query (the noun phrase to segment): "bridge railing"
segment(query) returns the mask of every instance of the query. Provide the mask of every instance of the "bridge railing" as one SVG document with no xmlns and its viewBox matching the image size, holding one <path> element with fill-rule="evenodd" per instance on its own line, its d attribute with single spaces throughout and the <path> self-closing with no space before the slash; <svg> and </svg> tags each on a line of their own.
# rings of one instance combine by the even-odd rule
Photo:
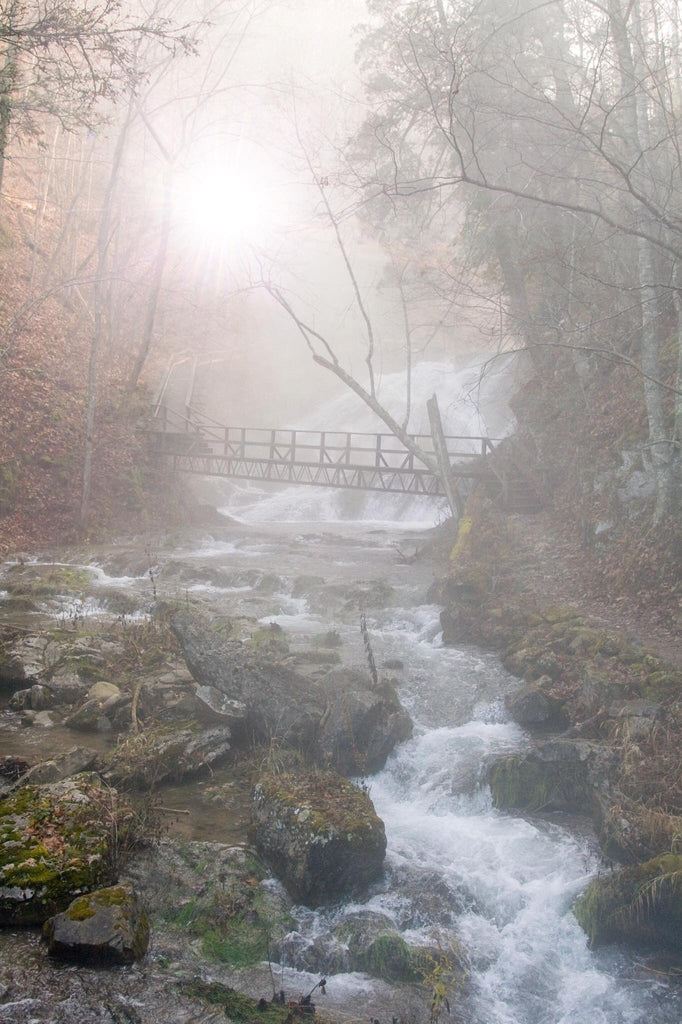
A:
<svg viewBox="0 0 682 1024">
<path fill-rule="evenodd" d="M 430 472 L 426 463 L 407 448 L 394 434 L 351 431 L 320 431 L 289 428 L 258 428 L 225 426 L 203 413 L 193 413 L 192 419 L 164 407 L 156 418 L 157 430 L 177 436 L 185 434 L 187 450 L 245 460 L 347 467 L 371 467 L 382 470 L 403 470 L 411 472 Z M 485 436 L 449 435 L 445 440 L 451 463 L 484 457 L 494 448 L 495 440 Z M 433 440 L 429 434 L 409 434 L 410 439 L 428 456 L 434 454 Z"/>
</svg>

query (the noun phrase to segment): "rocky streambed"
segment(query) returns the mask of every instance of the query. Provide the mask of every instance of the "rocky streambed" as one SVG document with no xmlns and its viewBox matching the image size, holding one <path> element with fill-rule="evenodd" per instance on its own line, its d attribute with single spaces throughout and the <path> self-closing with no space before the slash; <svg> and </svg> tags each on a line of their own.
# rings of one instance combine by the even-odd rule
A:
<svg viewBox="0 0 682 1024">
<path fill-rule="evenodd" d="M 604 867 L 584 800 L 538 799 L 538 784 L 568 795 L 591 785 L 600 752 L 579 736 L 549 757 L 547 728 L 567 729 L 567 701 L 541 681 L 530 693 L 496 658 L 460 640 L 444 647 L 441 627 L 453 633 L 454 601 L 432 589 L 443 568 L 438 554 L 408 557 L 425 543 L 420 532 L 353 522 L 335 526 L 216 526 L 149 546 L 124 546 L 5 564 L 0 581 L 1 622 L 0 813 L 0 1022 L 165 1021 L 246 1020 L 305 1012 L 308 1001 L 328 1016 L 415 1020 L 446 1018 L 480 1024 L 540 1024 L 678 1020 L 682 1002 L 665 968 L 646 948 L 634 954 L 618 944 L 590 950 L 572 906 Z M 82 937 L 100 918 L 121 958 L 99 957 Z M 552 764 L 533 790 L 529 773 L 536 762 Z M 36 925 L 50 920 L 45 939 Z"/>
</svg>

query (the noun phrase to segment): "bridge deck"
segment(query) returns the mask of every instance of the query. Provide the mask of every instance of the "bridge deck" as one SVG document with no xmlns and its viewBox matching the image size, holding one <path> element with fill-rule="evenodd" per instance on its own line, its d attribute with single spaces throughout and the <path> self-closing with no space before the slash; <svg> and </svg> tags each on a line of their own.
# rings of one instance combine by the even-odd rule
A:
<svg viewBox="0 0 682 1024">
<path fill-rule="evenodd" d="M 189 418 L 163 408 L 153 431 L 157 452 L 170 460 L 174 468 L 190 473 L 240 479 L 408 494 L 443 495 L 441 482 L 428 466 L 404 446 L 393 434 L 340 431 L 314 431 L 297 429 L 229 427 L 196 412 Z M 486 457 L 494 448 L 494 441 L 488 437 L 450 436 L 445 438 L 453 476 L 478 478 L 487 474 Z M 409 435 L 427 455 L 433 455 L 433 443 L 430 435 Z"/>
</svg>

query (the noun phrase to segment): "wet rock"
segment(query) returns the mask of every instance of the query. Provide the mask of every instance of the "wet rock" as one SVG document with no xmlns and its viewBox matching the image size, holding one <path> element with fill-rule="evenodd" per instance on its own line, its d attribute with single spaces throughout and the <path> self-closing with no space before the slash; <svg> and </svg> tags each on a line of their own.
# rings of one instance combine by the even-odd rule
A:
<svg viewBox="0 0 682 1024">
<path fill-rule="evenodd" d="M 600 745 L 585 741 L 555 740 L 539 745 L 535 752 L 521 755 L 512 755 L 495 762 L 489 769 L 488 778 L 495 806 L 502 809 L 585 811 L 591 811 L 593 803 L 592 764 L 604 750 Z"/>
<path fill-rule="evenodd" d="M 319 730 L 318 739 L 322 759 L 342 774 L 365 774 L 374 772 L 382 768 L 395 745 L 411 736 L 413 727 L 411 718 L 403 709 L 395 691 L 389 683 L 383 682 L 375 689 L 370 688 L 367 673 L 349 669 L 338 669 L 330 672 L 322 678 L 321 684 L 326 700 L 326 711 Z"/>
<path fill-rule="evenodd" d="M 52 956 L 72 962 L 105 965 L 127 965 L 143 958 L 149 944 L 149 925 L 146 913 L 133 888 L 124 884 L 97 890 L 74 900 L 65 911 L 47 920 L 43 927 L 43 935 Z"/>
<path fill-rule="evenodd" d="M 368 795 L 334 772 L 294 773 L 263 775 L 254 789 L 253 812 L 257 848 L 295 899 L 313 906 L 362 891 L 381 875 L 386 847 L 384 826 L 376 814 Z"/>
<path fill-rule="evenodd" d="M 309 598 L 315 594 L 319 588 L 325 584 L 324 578 L 316 575 L 306 575 L 295 578 L 292 588 L 292 597 L 297 598 Z"/>
<path fill-rule="evenodd" d="M 102 821 L 102 808 L 111 795 L 104 792 L 92 776 L 81 775 L 47 786 L 23 786 L 0 802 L 0 927 L 41 923 L 67 906 L 76 895 L 97 887 L 106 872 L 105 856 L 107 840 Z"/>
<path fill-rule="evenodd" d="M 575 905 L 574 912 L 579 923 L 586 932 L 592 947 L 614 942 L 626 942 L 637 945 L 666 946 L 678 951 L 682 951 L 682 856 L 675 854 L 665 854 L 633 867 L 624 869 L 595 879 Z"/>
<path fill-rule="evenodd" d="M 545 686 L 551 685 L 551 679 L 547 676 L 543 676 L 537 682 L 530 684 L 508 697 L 505 702 L 511 717 L 520 724 L 526 726 L 541 726 L 557 728 L 565 728 L 568 723 L 568 719 L 563 709 L 562 701 L 546 692 Z"/>
<path fill-rule="evenodd" d="M 64 723 L 67 727 L 77 731 L 88 732 L 108 732 L 112 730 L 112 725 L 105 713 L 101 701 L 95 698 L 88 700 L 67 717 Z"/>
<path fill-rule="evenodd" d="M 203 610 L 190 608 L 171 611 L 169 616 L 171 626 L 180 643 L 190 671 L 199 684 L 220 691 L 226 698 L 244 705 L 247 709 L 239 729 L 235 728 L 235 739 L 243 741 L 257 740 L 268 742 L 274 736 L 286 744 L 306 749 L 314 746 L 316 728 L 324 709 L 320 690 L 313 682 L 270 657 L 249 648 L 247 644 L 232 638 L 232 627 L 229 621 L 215 618 Z"/>
<path fill-rule="evenodd" d="M 227 758 L 231 749 L 231 730 L 225 726 L 202 728 L 194 723 L 184 723 L 182 727 L 174 726 L 164 726 L 128 737 L 104 757 L 105 777 L 114 784 L 130 788 L 144 788 L 166 781 L 178 781 L 185 777 L 203 773 Z"/>
<path fill-rule="evenodd" d="M 198 686 L 194 693 L 195 698 L 199 705 L 199 714 L 206 713 L 210 717 L 241 725 L 247 716 L 247 706 L 241 701 L 231 699 L 215 687 L 211 686 Z"/>
<path fill-rule="evenodd" d="M 23 711 L 31 709 L 31 688 L 29 688 L 16 691 L 9 700 L 8 705 L 11 710 L 16 711 Z"/>
<path fill-rule="evenodd" d="M 27 688 L 38 682 L 40 677 L 45 673 L 46 667 L 44 655 L 48 642 L 43 635 L 34 636 L 30 635 L 16 638 L 0 649 L 0 689 L 10 693 L 20 689 Z"/>
<path fill-rule="evenodd" d="M 334 936 L 346 945 L 350 970 L 361 971 L 387 981 L 420 982 L 438 966 L 443 970 L 456 971 L 461 976 L 461 958 L 458 950 L 447 951 L 412 945 L 406 942 L 397 930 L 393 921 L 384 914 L 367 911 L 360 911 L 346 916 L 334 930 Z"/>
<path fill-rule="evenodd" d="M 37 764 L 24 775 L 21 781 L 21 785 L 39 785 L 56 782 L 91 769 L 97 760 L 97 752 L 91 749 L 82 747 L 73 747 L 68 751 L 56 758 Z"/>
<path fill-rule="evenodd" d="M 48 711 L 38 711 L 33 714 L 32 725 L 43 728 L 52 728 L 57 724 L 57 720 L 52 712 Z"/>
<path fill-rule="evenodd" d="M 350 971 L 362 971 L 385 980 L 394 980 L 412 981 L 417 980 L 417 976 L 411 964 L 410 950 L 407 944 L 398 933 L 392 920 L 386 915 L 370 911 L 360 911 L 346 916 L 334 930 L 334 936 L 347 947 Z"/>
<path fill-rule="evenodd" d="M 51 707 L 53 703 L 53 697 L 51 689 L 47 686 L 39 684 L 34 684 L 30 690 L 30 706 L 32 710 L 39 711 L 45 710 Z"/>
</svg>

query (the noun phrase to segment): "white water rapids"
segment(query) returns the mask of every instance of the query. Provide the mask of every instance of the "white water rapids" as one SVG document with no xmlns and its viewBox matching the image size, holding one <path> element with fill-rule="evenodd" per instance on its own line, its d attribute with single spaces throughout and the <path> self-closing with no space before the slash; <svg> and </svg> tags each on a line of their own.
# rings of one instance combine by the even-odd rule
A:
<svg viewBox="0 0 682 1024">
<path fill-rule="evenodd" d="M 427 945 L 459 943 L 469 960 L 469 976 L 463 993 L 453 999 L 454 1018 L 474 1024 L 667 1024 L 682 1019 L 682 996 L 642 958 L 617 947 L 592 953 L 572 913 L 572 904 L 602 866 L 589 824 L 557 815 L 529 819 L 495 811 L 485 779 L 486 767 L 495 759 L 530 745 L 530 738 L 505 715 L 503 696 L 521 684 L 502 669 L 494 655 L 442 647 L 438 607 L 420 604 L 424 591 L 409 568 L 397 588 L 405 603 L 374 613 L 369 622 L 378 660 L 398 657 L 405 665 L 401 697 L 415 720 L 415 736 L 394 753 L 384 770 L 369 780 L 371 798 L 385 823 L 388 841 L 386 880 L 366 903 L 313 912 L 300 908 L 298 933 L 291 936 L 286 960 L 291 967 L 326 972 L 335 945 L 329 933 L 348 913 L 371 909 L 389 916 L 408 942 Z M 235 487 L 225 511 L 253 524 L 296 523 L 301 530 L 297 572 L 354 573 L 362 570 L 363 552 L 372 548 L 372 572 L 377 551 L 386 565 L 391 544 L 407 546 L 419 536 L 404 531 L 433 524 L 439 513 L 427 499 L 402 499 L 379 495 L 365 496 L 361 505 L 341 492 L 292 487 L 269 494 Z M 282 593 L 279 615 L 263 617 L 301 634 L 332 626 L 357 646 L 357 623 L 325 622 L 319 611 Z M 377 429 L 370 417 L 358 419 L 355 398 L 341 398 L 310 418 L 309 427 L 338 422 L 340 429 Z M 465 403 L 444 403 L 450 433 L 486 433 L 479 410 Z M 445 379 L 441 364 L 425 364 L 418 373 L 416 392 L 423 399 Z M 330 983 L 340 999 L 357 1000 L 359 976 L 335 974 Z M 313 522 L 328 529 L 321 543 L 306 543 Z M 401 374 L 387 381 L 395 403 L 399 402 Z M 267 563 L 277 571 L 290 570 L 272 551 Z M 461 391 L 469 391 L 474 370 L 459 376 Z M 362 978 L 359 991 L 384 985 Z M 394 1012 L 405 1014 L 404 1006 L 394 1005 Z"/>
<path fill-rule="evenodd" d="M 430 502 L 373 496 L 359 502 L 357 496 L 304 487 L 269 492 L 233 487 L 224 494 L 224 511 L 242 522 L 215 536 L 196 536 L 159 554 L 159 596 L 205 595 L 227 615 L 248 615 L 286 628 L 292 647 L 308 648 L 313 637 L 332 628 L 340 634 L 344 664 L 364 664 L 356 609 L 300 595 L 296 585 L 305 576 L 333 589 L 381 579 L 393 587 L 393 600 L 383 608 L 367 608 L 368 624 L 379 671 L 393 673 L 402 700 L 415 721 L 414 737 L 396 749 L 383 770 L 366 781 L 377 812 L 385 823 L 388 844 L 385 877 L 362 902 L 318 910 L 296 908 L 298 929 L 285 940 L 281 966 L 286 992 L 308 991 L 323 973 L 328 975 L 327 1000 L 336 1014 L 366 1022 L 375 1013 L 386 1024 L 396 1015 L 407 1024 L 425 1024 L 430 1008 L 410 994 L 410 986 L 393 986 L 345 969 L 343 945 L 331 932 L 348 915 L 371 910 L 386 915 L 409 943 L 447 949 L 458 943 L 469 970 L 462 990 L 449 993 L 452 1014 L 441 1013 L 441 1024 L 675 1024 L 682 1019 L 682 992 L 650 956 L 615 947 L 591 952 L 572 912 L 572 903 L 602 866 L 589 823 L 562 815 L 520 817 L 494 810 L 485 780 L 487 767 L 494 759 L 530 746 L 532 739 L 506 716 L 504 696 L 522 684 L 503 670 L 496 656 L 470 648 L 455 649 L 442 646 L 438 606 L 424 603 L 430 582 L 444 567 L 421 561 L 408 565 L 398 559 L 395 548 L 409 553 L 424 544 L 423 530 L 438 518 Z M 37 995 L 24 1010 L 0 1005 L 0 1021 L 98 1023 L 109 1018 L 82 1016 L 83 995 L 67 986 L 70 971 L 52 981 L 65 988 L 59 1017 L 39 1015 Z M 146 994 L 143 964 L 120 976 L 137 998 L 143 1024 L 175 1024 L 170 997 L 161 1017 Z M 98 585 L 148 595 L 149 575 L 112 575 L 98 568 Z M 4 948 L 0 935 L 0 955 L 41 965 L 36 939 L 11 938 Z M 211 976 L 239 987 L 244 978 L 229 978 L 221 966 L 211 967 Z M 440 371 L 432 368 L 423 373 L 427 395 Z M 164 572 L 164 563 L 183 567 L 180 577 Z M 272 584 L 268 590 L 259 585 L 265 576 Z"/>
</svg>

